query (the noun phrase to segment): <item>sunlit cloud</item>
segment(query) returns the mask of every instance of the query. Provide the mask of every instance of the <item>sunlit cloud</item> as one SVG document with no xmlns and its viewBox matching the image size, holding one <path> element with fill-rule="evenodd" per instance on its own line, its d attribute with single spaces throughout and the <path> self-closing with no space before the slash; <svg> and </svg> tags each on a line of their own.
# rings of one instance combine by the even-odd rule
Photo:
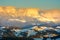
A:
<svg viewBox="0 0 60 40">
<path fill-rule="evenodd" d="M 8 21 L 16 21 L 25 23 L 27 21 L 23 19 L 22 20 L 18 19 L 17 19 L 8 19 Z"/>
<path fill-rule="evenodd" d="M 50 10 L 44 11 L 46 10 L 42 11 L 45 12 L 43 14 L 38 12 L 41 11 L 40 9 L 36 8 L 17 8 L 10 6 L 8 6 L 4 7 L 0 6 L 0 16 L 7 19 L 10 18 L 12 19 L 8 19 L 12 21 L 13 20 L 17 21 L 26 22 L 25 20 L 20 20 L 19 18 L 20 18 L 24 19 L 22 18 L 27 17 L 35 18 L 39 21 L 47 22 L 47 21 L 60 22 L 60 10 Z M 3 16 L 3 14 L 4 14 L 4 15 Z M 41 17 L 41 15 L 42 15 L 42 16 Z"/>
</svg>

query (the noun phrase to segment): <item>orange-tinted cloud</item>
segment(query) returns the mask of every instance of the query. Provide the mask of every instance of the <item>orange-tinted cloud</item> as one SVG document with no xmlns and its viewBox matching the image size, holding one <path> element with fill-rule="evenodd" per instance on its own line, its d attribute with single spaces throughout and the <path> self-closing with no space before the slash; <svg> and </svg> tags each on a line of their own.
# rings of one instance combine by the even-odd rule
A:
<svg viewBox="0 0 60 40">
<path fill-rule="evenodd" d="M 45 12 L 43 14 L 39 14 L 40 9 L 36 8 L 17 8 L 10 6 L 8 6 L 4 7 L 0 6 L 0 16 L 7 17 L 8 16 L 9 18 L 9 16 L 14 18 L 21 17 L 25 16 L 35 18 L 41 21 L 55 21 L 53 22 L 58 21 L 59 23 L 60 19 L 60 10 L 46 10 L 42 11 Z M 4 14 L 4 15 L 3 16 L 3 14 Z M 41 16 L 42 15 L 44 16 Z"/>
</svg>

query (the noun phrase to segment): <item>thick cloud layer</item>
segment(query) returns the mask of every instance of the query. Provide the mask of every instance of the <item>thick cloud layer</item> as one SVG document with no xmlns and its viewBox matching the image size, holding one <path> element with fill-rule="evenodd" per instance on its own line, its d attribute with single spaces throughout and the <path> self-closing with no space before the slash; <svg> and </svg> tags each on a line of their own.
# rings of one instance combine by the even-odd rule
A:
<svg viewBox="0 0 60 40">
<path fill-rule="evenodd" d="M 15 26 L 24 27 L 26 25 L 33 25 L 37 23 L 44 22 L 48 22 L 46 21 L 51 22 L 49 21 L 56 22 L 60 22 L 60 10 L 45 10 L 41 11 L 40 9 L 36 8 L 17 8 L 9 6 L 5 7 L 0 6 L 0 25 L 5 26 Z"/>
</svg>

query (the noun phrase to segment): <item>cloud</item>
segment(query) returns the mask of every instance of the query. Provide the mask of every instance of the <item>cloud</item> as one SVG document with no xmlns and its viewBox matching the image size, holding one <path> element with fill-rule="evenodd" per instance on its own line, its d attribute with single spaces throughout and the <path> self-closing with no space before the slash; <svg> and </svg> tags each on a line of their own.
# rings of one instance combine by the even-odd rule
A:
<svg viewBox="0 0 60 40">
<path fill-rule="evenodd" d="M 6 26 L 9 26 L 10 25 L 10 26 L 14 26 L 15 25 L 15 26 L 21 26 L 21 27 L 24 27 L 25 25 L 29 25 L 30 24 L 30 25 L 34 25 L 35 23 L 40 23 L 40 22 L 50 22 L 51 20 L 52 22 L 60 22 L 60 10 L 48 10 L 46 11 L 46 10 L 43 10 L 42 13 L 38 13 L 42 11 L 40 9 L 37 9 L 37 8 L 16 8 L 11 6 L 2 7 L 2 6 L 0 6 L 0 24 L 4 26 L 6 25 Z M 42 14 L 43 13 L 43 14 Z"/>
</svg>

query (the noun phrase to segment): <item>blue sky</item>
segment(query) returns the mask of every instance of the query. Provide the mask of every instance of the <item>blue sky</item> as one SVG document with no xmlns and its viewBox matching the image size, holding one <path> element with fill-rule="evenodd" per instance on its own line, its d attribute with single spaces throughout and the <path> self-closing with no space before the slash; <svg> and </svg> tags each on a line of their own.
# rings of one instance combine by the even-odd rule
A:
<svg viewBox="0 0 60 40">
<path fill-rule="evenodd" d="M 47 9 L 60 9 L 60 0 L 0 0 L 0 6 L 14 6 L 18 8 L 34 8 Z"/>
</svg>

